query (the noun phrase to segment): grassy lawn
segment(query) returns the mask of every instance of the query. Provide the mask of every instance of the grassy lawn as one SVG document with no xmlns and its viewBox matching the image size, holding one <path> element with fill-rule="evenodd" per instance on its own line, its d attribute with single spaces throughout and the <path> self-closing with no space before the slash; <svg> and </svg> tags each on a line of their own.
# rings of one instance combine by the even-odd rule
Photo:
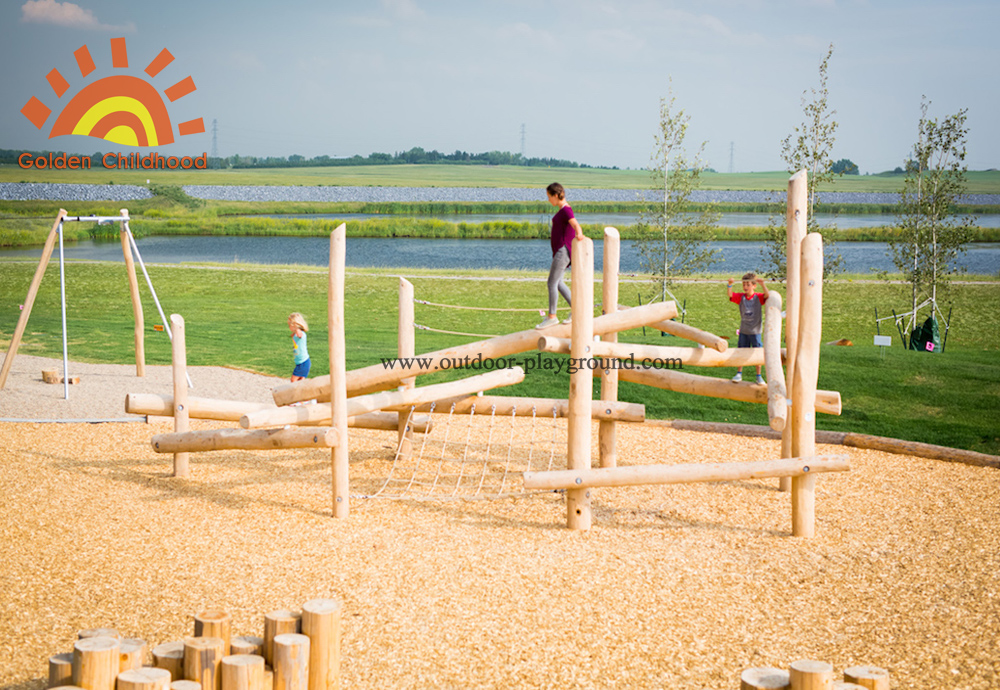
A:
<svg viewBox="0 0 1000 690">
<path fill-rule="evenodd" d="M 905 286 L 840 280 L 826 284 L 824 300 L 824 341 L 850 338 L 854 347 L 823 347 L 819 387 L 842 392 L 845 413 L 840 417 L 819 415 L 818 428 L 875 434 L 1000 454 L 1000 340 L 1000 283 L 952 286 L 953 324 L 943 356 L 904 351 L 891 324 L 881 330 L 892 335 L 895 347 L 883 352 L 872 345 L 875 307 L 882 315 L 906 307 Z M 290 374 L 291 356 L 286 314 L 299 310 L 310 319 L 314 376 L 329 371 L 325 352 L 326 276 L 323 271 L 300 267 L 154 266 L 149 269 L 165 311 L 186 317 L 189 364 L 231 366 L 281 376 Z M 75 263 L 67 266 L 69 353 L 73 360 L 118 363 L 133 362 L 131 312 L 123 264 Z M 396 352 L 397 276 L 386 271 L 351 270 L 347 278 L 347 361 L 349 369 L 374 364 Z M 417 270 L 411 273 L 418 299 L 449 304 L 535 309 L 545 301 L 544 275 L 527 273 L 467 272 L 449 279 Z M 676 394 L 622 383 L 621 398 L 646 404 L 648 416 L 766 424 L 766 409 L 762 406 Z M 460 311 L 417 304 L 416 322 L 438 329 L 493 335 L 531 328 L 538 320 L 537 313 Z M 686 322 L 724 336 L 733 336 L 739 319 L 734 306 L 725 301 L 724 281 L 678 284 L 673 292 L 688 305 Z M 20 352 L 61 358 L 58 266 L 51 265 L 43 281 Z M 26 262 L 0 263 L 0 345 L 5 352 L 36 265 Z M 566 397 L 568 375 L 537 371 L 508 394 Z M 169 364 L 169 341 L 151 327 L 160 320 L 142 283 L 147 329 L 147 363 Z M 468 342 L 475 339 L 417 330 L 417 353 Z M 639 329 L 621 334 L 621 341 L 685 346 L 686 342 Z M 653 289 L 648 282 L 624 282 L 621 287 L 622 303 L 648 302 Z M 692 373 L 730 377 L 733 369 L 687 369 Z M 450 372 L 425 378 L 422 384 L 465 374 Z"/>
</svg>

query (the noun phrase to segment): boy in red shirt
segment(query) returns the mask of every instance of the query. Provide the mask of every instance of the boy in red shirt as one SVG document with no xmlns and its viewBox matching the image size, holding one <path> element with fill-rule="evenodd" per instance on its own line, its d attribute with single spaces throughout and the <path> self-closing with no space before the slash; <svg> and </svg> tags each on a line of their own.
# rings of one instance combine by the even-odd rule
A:
<svg viewBox="0 0 1000 690">
<path fill-rule="evenodd" d="M 762 278 L 758 278 L 755 273 L 749 272 L 742 277 L 743 293 L 738 293 L 733 290 L 734 279 L 728 279 L 727 293 L 730 301 L 739 305 L 741 318 L 737 347 L 762 347 L 761 337 L 763 305 L 767 299 L 769 292 Z M 756 384 L 763 384 L 764 380 L 761 374 L 761 366 L 756 366 Z M 733 383 L 742 381 L 742 366 L 732 379 Z M 760 293 L 755 291 L 756 284 L 762 288 L 764 292 Z"/>
</svg>

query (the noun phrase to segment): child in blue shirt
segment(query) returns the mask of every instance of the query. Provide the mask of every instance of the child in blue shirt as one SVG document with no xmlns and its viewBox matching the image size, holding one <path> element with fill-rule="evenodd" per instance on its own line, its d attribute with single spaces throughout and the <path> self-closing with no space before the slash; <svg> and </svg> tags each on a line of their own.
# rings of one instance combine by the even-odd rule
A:
<svg viewBox="0 0 1000 690">
<path fill-rule="evenodd" d="M 307 348 L 307 337 L 308 325 L 302 314 L 295 312 L 287 317 L 293 343 L 294 362 L 295 366 L 290 381 L 295 382 L 307 377 L 310 371 L 311 363 Z"/>
</svg>

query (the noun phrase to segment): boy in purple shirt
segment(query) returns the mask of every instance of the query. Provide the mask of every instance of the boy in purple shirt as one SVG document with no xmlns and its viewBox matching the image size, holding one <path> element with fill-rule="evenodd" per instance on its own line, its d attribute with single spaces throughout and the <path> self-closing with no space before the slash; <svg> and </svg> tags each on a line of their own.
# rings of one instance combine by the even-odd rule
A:
<svg viewBox="0 0 1000 690">
<path fill-rule="evenodd" d="M 559 209 L 552 219 L 550 242 L 553 256 L 547 283 L 549 298 L 549 307 L 546 319 L 537 325 L 536 329 L 543 329 L 558 324 L 557 309 L 558 297 L 560 293 L 571 307 L 571 294 L 563 279 L 566 269 L 571 264 L 571 251 L 572 241 L 576 238 L 583 238 L 583 231 L 565 197 L 565 189 L 560 183 L 552 183 L 546 189 L 548 202 Z M 568 316 L 564 323 L 570 322 L 572 316 Z"/>
<path fill-rule="evenodd" d="M 743 293 L 738 293 L 733 290 L 734 279 L 729 279 L 727 289 L 729 301 L 739 305 L 741 320 L 737 347 L 762 347 L 761 338 L 763 305 L 767 300 L 769 292 L 762 278 L 758 278 L 755 273 L 749 272 L 742 277 Z M 761 373 L 761 366 L 756 366 L 756 383 L 760 384 L 764 383 Z M 742 379 L 742 366 L 732 380 L 739 383 Z M 763 293 L 759 293 L 754 290 L 757 284 L 763 289 Z"/>
</svg>

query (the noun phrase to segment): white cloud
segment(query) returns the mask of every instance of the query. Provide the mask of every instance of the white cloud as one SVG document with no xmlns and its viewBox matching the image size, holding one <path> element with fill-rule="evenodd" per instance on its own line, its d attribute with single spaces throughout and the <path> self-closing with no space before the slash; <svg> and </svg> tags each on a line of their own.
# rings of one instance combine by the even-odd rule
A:
<svg viewBox="0 0 1000 690">
<path fill-rule="evenodd" d="M 425 14 L 416 4 L 413 0 L 381 0 L 382 7 L 393 17 L 400 20 L 409 21 L 416 20 L 424 18 Z"/>
<path fill-rule="evenodd" d="M 54 24 L 59 26 L 83 29 L 126 31 L 135 31 L 135 25 L 130 22 L 124 25 L 110 25 L 100 22 L 94 15 L 92 11 L 70 2 L 59 2 L 55 0 L 27 0 L 22 7 L 22 21 L 27 22 Z"/>
</svg>

